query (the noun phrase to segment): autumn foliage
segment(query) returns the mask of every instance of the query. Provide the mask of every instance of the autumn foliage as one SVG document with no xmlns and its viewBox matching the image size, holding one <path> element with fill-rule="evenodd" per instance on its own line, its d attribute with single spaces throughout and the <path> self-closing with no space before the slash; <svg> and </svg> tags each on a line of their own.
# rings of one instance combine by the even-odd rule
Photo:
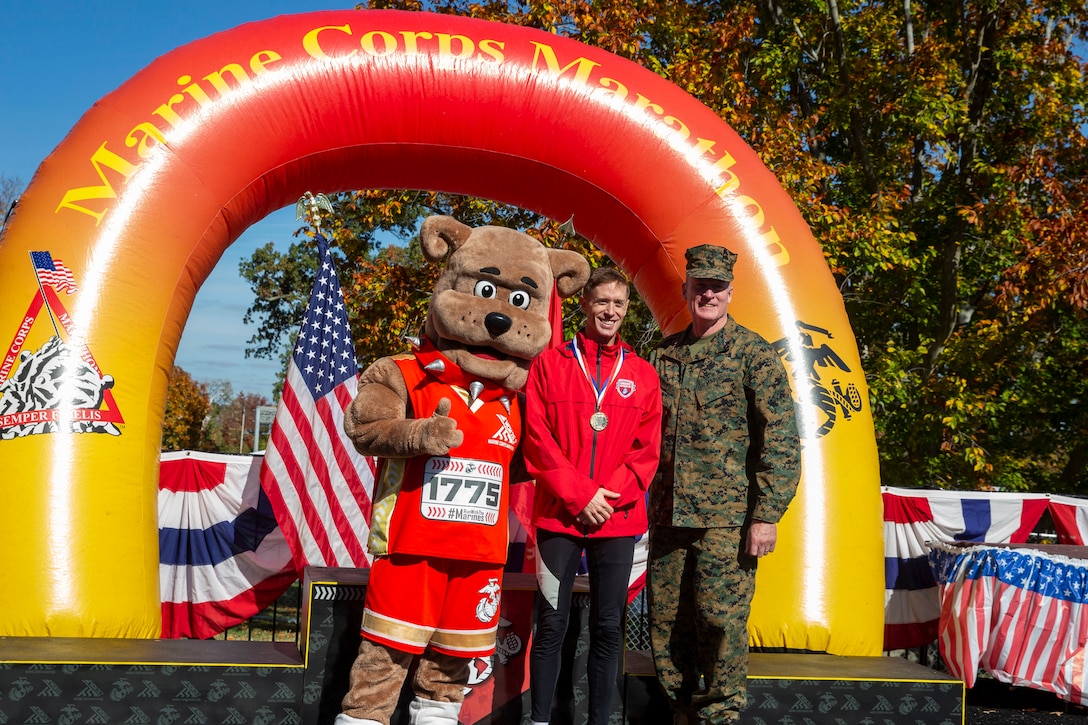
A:
<svg viewBox="0 0 1088 725">
<path fill-rule="evenodd" d="M 552 2 L 372 0 L 369 7 L 433 10 L 541 28 L 623 55 L 679 85 L 716 112 L 752 146 L 778 178 L 821 242 L 846 304 L 869 383 L 884 484 L 1088 493 L 1088 156 L 1084 51 L 1088 13 L 1083 3 L 1045 2 L 735 2 L 727 0 L 566 0 Z M 451 213 L 472 225 L 489 219 L 531 230 L 547 243 L 557 243 L 557 222 L 486 202 L 418 192 L 369 190 L 339 197 L 333 226 L 344 257 L 343 279 L 362 362 L 397 348 L 397 338 L 421 324 L 430 275 L 408 243 L 422 214 Z M 388 248 L 381 234 L 399 237 L 398 247 Z"/>
<path fill-rule="evenodd" d="M 175 365 L 169 378 L 166 399 L 162 443 L 162 451 L 185 450 L 201 450 L 203 445 L 203 422 L 210 409 L 207 385 L 195 381 L 186 371 Z"/>
</svg>

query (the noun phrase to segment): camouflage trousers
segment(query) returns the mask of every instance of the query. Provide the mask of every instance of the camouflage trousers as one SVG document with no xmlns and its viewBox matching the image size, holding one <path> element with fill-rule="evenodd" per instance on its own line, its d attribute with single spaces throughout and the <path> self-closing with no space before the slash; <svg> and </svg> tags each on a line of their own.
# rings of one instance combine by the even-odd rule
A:
<svg viewBox="0 0 1088 725">
<path fill-rule="evenodd" d="M 658 678 L 674 710 L 687 716 L 690 722 L 723 723 L 736 721 L 747 700 L 748 635 L 747 622 L 755 581 L 755 559 L 742 553 L 742 528 L 697 529 L 654 526 L 650 532 L 648 584 L 649 623 L 651 646 Z"/>
</svg>

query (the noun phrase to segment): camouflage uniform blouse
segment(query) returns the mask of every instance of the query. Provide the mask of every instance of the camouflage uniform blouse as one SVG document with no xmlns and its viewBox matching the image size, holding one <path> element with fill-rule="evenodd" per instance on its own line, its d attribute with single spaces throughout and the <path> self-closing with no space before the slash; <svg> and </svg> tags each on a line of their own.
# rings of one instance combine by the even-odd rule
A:
<svg viewBox="0 0 1088 725">
<path fill-rule="evenodd" d="M 752 518 L 777 524 L 795 494 L 800 475 L 800 446 L 792 395 L 785 369 L 773 347 L 760 336 L 731 319 L 695 353 L 690 346 L 690 328 L 664 340 L 648 357 L 660 376 L 663 407 L 662 453 L 657 474 L 650 488 L 649 515 L 651 524 L 698 528 L 742 526 L 749 511 L 749 470 L 759 485 L 752 487 Z"/>
</svg>

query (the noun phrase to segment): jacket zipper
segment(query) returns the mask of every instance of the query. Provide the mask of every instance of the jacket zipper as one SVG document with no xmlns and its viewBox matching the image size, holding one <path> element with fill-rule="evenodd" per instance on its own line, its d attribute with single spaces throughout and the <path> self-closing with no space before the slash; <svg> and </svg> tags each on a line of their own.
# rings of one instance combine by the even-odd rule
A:
<svg viewBox="0 0 1088 725">
<path fill-rule="evenodd" d="M 591 455 L 589 476 L 591 480 L 595 480 L 595 457 L 598 435 L 598 431 L 594 429 L 592 434 Z M 593 386 L 595 388 L 599 384 L 601 369 L 601 347 L 598 343 L 597 349 L 596 362 L 596 375 Z M 589 530 L 588 525 L 584 525 L 583 530 L 584 538 L 588 538 Z"/>
</svg>

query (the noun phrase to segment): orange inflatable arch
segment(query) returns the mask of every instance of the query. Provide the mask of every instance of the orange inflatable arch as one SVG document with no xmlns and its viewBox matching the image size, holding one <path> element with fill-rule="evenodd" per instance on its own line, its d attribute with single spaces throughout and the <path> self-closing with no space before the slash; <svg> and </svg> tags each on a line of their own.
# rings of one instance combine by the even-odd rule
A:
<svg viewBox="0 0 1088 725">
<path fill-rule="evenodd" d="M 167 378 L 195 294 L 226 248 L 251 224 L 310 190 L 328 192 L 372 187 L 433 189 L 500 200 L 561 220 L 574 216 L 578 229 L 627 271 L 666 332 L 688 323 L 680 295 L 684 249 L 704 242 L 719 242 L 741 253 L 731 313 L 783 349 L 801 414 L 804 472 L 800 494 L 782 523 L 778 552 L 760 564 L 758 591 L 749 628 L 753 645 L 864 655 L 880 653 L 883 623 L 883 567 L 876 449 L 863 374 L 841 298 L 811 232 L 772 174 L 722 119 L 683 91 L 642 67 L 608 53 L 544 32 L 450 16 L 389 11 L 330 11 L 256 22 L 189 44 L 162 57 L 92 107 L 38 171 L 0 240 L 0 334 L 6 342 L 0 368 L 0 455 L 9 498 L 0 515 L 0 636 L 157 637 L 160 632 L 156 511 L 158 461 Z M 71 271 L 73 286 L 37 284 L 38 276 Z"/>
</svg>

